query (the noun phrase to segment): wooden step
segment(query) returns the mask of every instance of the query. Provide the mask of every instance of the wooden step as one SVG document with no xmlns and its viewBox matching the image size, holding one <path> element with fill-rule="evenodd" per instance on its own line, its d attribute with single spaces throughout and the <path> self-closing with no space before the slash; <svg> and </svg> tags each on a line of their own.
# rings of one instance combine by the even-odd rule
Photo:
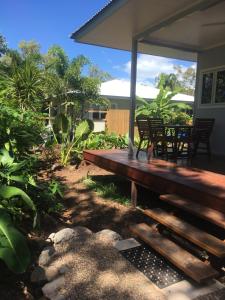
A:
<svg viewBox="0 0 225 300">
<path fill-rule="evenodd" d="M 220 227 L 224 229 L 225 229 L 225 214 L 223 213 L 208 207 L 204 206 L 193 201 L 175 194 L 165 194 L 160 196 L 161 200 L 166 202 L 183 210 L 187 211 L 196 216 L 203 219 L 215 224 Z M 225 199 L 224 201 L 224 206 L 225 204 Z"/>
<path fill-rule="evenodd" d="M 154 209 L 150 209 L 144 210 L 144 214 L 145 214 L 153 219 L 157 222 L 165 226 L 170 229 L 177 234 L 183 237 L 201 248 L 218 257 L 221 258 L 225 257 L 225 243 L 219 239 L 205 232 L 186 222 L 172 215 L 171 215 L 159 208 Z"/>
<path fill-rule="evenodd" d="M 211 267 L 211 266 L 206 264 L 170 240 L 164 237 L 157 231 L 151 227 L 144 223 L 140 224 L 134 225 L 130 227 L 131 232 L 147 243 L 149 245 L 157 252 L 159 253 L 187 275 L 197 282 L 201 283 L 210 279 L 218 276 L 218 272 Z"/>
</svg>

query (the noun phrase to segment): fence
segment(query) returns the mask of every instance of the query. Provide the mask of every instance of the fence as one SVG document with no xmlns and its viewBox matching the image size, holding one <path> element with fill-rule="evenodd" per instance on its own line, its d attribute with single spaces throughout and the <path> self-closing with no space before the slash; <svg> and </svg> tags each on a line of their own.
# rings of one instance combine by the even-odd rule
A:
<svg viewBox="0 0 225 300">
<path fill-rule="evenodd" d="M 106 119 L 106 128 L 109 133 L 114 133 L 118 134 L 123 135 L 127 134 L 129 131 L 129 110 L 115 109 L 111 109 L 107 112 Z M 135 128 L 135 134 L 137 134 L 137 128 Z"/>
</svg>

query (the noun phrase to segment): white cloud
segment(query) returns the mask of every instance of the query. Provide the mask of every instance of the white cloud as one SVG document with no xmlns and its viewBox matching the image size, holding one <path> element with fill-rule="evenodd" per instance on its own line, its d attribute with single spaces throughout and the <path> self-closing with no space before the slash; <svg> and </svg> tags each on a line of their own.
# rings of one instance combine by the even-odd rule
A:
<svg viewBox="0 0 225 300">
<path fill-rule="evenodd" d="M 137 67 L 137 81 L 140 82 L 154 82 L 155 78 L 161 73 L 174 73 L 174 65 L 177 64 L 173 59 L 171 59 L 163 57 L 141 54 L 138 56 Z M 129 75 L 130 75 L 131 63 L 131 61 L 129 61 L 121 67 L 117 66 L 114 68 L 121 69 L 124 71 Z M 181 64 L 184 71 L 187 67 L 186 66 Z M 195 67 L 194 63 L 191 67 Z"/>
</svg>

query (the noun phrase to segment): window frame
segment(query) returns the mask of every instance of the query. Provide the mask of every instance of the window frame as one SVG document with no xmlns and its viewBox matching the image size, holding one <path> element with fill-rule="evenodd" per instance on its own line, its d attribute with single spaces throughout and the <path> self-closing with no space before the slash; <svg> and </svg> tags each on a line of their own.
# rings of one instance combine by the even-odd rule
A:
<svg viewBox="0 0 225 300">
<path fill-rule="evenodd" d="M 220 108 L 220 107 L 224 108 L 225 106 L 225 102 L 217 102 L 215 101 L 216 97 L 217 76 L 217 73 L 221 71 L 225 71 L 225 65 L 221 66 L 212 68 L 204 69 L 200 71 L 200 88 L 199 107 L 202 108 Z M 210 74 L 208 73 L 213 73 L 212 91 L 211 98 L 211 102 L 209 103 L 202 103 L 203 85 L 203 78 L 204 74 Z"/>
</svg>

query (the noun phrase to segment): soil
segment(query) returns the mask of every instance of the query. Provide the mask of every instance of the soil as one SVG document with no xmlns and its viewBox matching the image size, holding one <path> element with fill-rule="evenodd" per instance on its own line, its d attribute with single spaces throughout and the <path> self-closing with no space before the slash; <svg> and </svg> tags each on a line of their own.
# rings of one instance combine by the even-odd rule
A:
<svg viewBox="0 0 225 300">
<path fill-rule="evenodd" d="M 4 300 L 37 299 L 42 298 L 41 287 L 34 285 L 30 282 L 30 275 L 34 267 L 39 254 L 45 244 L 45 240 L 51 232 L 56 232 L 61 229 L 67 227 L 72 227 L 78 225 L 86 226 L 94 232 L 104 229 L 111 229 L 121 234 L 123 238 L 130 237 L 129 226 L 133 223 L 142 222 L 146 222 L 147 218 L 140 212 L 129 206 L 122 205 L 108 199 L 103 199 L 94 192 L 90 190 L 82 183 L 82 179 L 89 174 L 97 177 L 108 176 L 113 179 L 114 175 L 93 165 L 82 165 L 78 168 L 71 166 L 66 168 L 62 168 L 53 172 L 50 169 L 42 171 L 40 174 L 43 178 L 52 177 L 57 179 L 65 185 L 65 192 L 63 202 L 65 208 L 60 214 L 48 215 L 41 220 L 41 228 L 40 232 L 31 233 L 29 242 L 33 257 L 33 263 L 25 274 L 19 275 L 15 275 L 8 271 L 4 264 L 0 262 L 0 271 L 1 275 L 0 282 L 0 299 Z M 130 183 L 124 179 L 117 180 L 117 186 L 121 194 L 129 198 L 130 194 Z M 149 196 L 148 190 L 148 201 L 151 196 L 153 201 L 157 196 L 153 194 Z M 145 191 L 142 191 L 141 196 L 140 203 L 144 197 Z"/>
</svg>

